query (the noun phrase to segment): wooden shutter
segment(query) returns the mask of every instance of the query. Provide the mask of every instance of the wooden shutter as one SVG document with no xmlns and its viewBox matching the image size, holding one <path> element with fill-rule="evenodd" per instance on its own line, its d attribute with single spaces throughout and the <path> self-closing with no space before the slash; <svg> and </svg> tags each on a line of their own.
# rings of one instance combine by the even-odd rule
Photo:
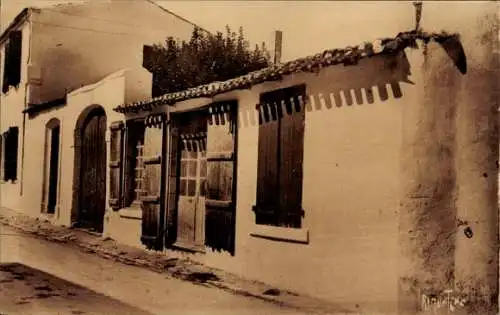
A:
<svg viewBox="0 0 500 315">
<path fill-rule="evenodd" d="M 123 206 L 122 182 L 123 176 L 123 163 L 122 159 L 123 151 L 123 141 L 124 125 L 122 121 L 118 121 L 111 124 L 110 129 L 110 160 L 109 164 L 110 178 L 110 186 L 109 205 L 113 210 L 117 210 Z"/>
<path fill-rule="evenodd" d="M 21 67 L 22 45 L 22 31 L 13 31 L 10 36 L 10 40 L 9 53 L 11 55 L 9 58 L 10 65 L 9 70 L 9 85 L 13 86 L 17 86 L 20 82 L 21 76 Z"/>
<path fill-rule="evenodd" d="M 145 193 L 141 198 L 142 214 L 142 231 L 141 242 L 149 248 L 160 250 L 163 245 L 163 231 L 164 215 L 162 198 L 165 185 L 161 185 L 166 181 L 161 177 L 164 172 L 164 163 L 162 163 L 164 154 L 164 145 L 166 134 L 164 136 L 165 126 L 165 122 L 162 116 L 154 116 L 154 118 L 146 119 L 146 126 L 144 140 L 144 172 L 143 185 Z"/>
<path fill-rule="evenodd" d="M 302 197 L 302 179 L 303 147 L 305 112 L 304 105 L 305 95 L 305 85 L 292 87 L 269 92 L 261 95 L 260 102 L 258 106 L 259 115 L 258 166 L 257 201 L 254 209 L 256 216 L 256 224 L 296 227 L 300 227 L 303 211 L 301 207 Z"/>
<path fill-rule="evenodd" d="M 177 173 L 179 162 L 179 128 L 175 122 L 171 119 L 169 126 L 169 142 L 168 179 L 167 210 L 166 217 L 166 232 L 165 239 L 166 245 L 173 245 L 177 238 L 177 212 L 178 180 Z"/>
<path fill-rule="evenodd" d="M 225 250 L 234 255 L 235 221 L 235 167 L 236 163 L 235 144 L 237 131 L 236 120 L 236 102 L 217 104 L 209 108 L 210 116 L 207 128 L 207 188 L 205 204 L 206 210 L 205 225 L 205 244 L 210 247 L 216 250 Z"/>
<path fill-rule="evenodd" d="M 278 193 L 279 187 L 278 177 L 279 167 L 279 141 L 279 121 L 275 118 L 273 119 L 272 111 L 276 110 L 276 105 L 271 101 L 262 98 L 258 109 L 259 113 L 258 160 L 257 191 L 257 203 L 254 209 L 256 216 L 256 224 L 266 224 L 277 225 L 278 221 L 277 215 L 278 205 L 277 200 L 274 196 Z"/>
<path fill-rule="evenodd" d="M 305 90 L 297 90 L 290 98 L 289 94 L 284 96 L 284 104 L 286 108 L 286 114 L 283 115 L 280 125 L 280 145 L 279 150 L 280 162 L 279 160 L 280 170 L 279 178 L 280 186 L 279 204 L 281 210 L 279 219 L 280 225 L 290 227 L 300 228 L 301 224 L 302 210 L 302 192 L 303 158 L 304 134 L 305 112 L 299 101 L 298 95 L 304 95 Z"/>
<path fill-rule="evenodd" d="M 5 45 L 4 55 L 3 72 L 2 91 L 4 93 L 8 92 L 9 86 L 9 75 L 10 62 L 9 58 L 10 56 L 9 51 L 9 47 L 10 45 L 8 40 Z"/>
</svg>

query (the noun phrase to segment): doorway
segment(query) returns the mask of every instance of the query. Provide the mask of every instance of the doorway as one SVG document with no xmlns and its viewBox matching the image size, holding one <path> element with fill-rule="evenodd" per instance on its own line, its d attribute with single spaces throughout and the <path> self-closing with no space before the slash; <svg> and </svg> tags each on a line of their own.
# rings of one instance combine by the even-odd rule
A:
<svg viewBox="0 0 500 315">
<path fill-rule="evenodd" d="M 101 233 L 103 228 L 105 209 L 106 185 L 106 144 L 105 140 L 106 124 L 106 116 L 102 107 L 94 107 L 87 115 L 79 131 L 80 135 L 80 155 L 79 179 L 80 183 L 79 190 L 78 226 L 84 228 Z"/>
<path fill-rule="evenodd" d="M 43 211 L 49 214 L 54 214 L 58 205 L 59 168 L 60 144 L 60 122 L 56 117 L 47 123 L 46 128 L 46 142 L 45 161 L 44 192 L 44 199 L 42 212 Z"/>
<path fill-rule="evenodd" d="M 205 200 L 207 171 L 206 156 L 206 117 L 199 113 L 190 113 L 188 114 L 183 114 L 180 120 L 178 151 L 179 153 L 179 167 L 177 171 L 178 182 L 177 217 L 177 238 L 175 246 L 190 250 L 203 251 L 205 244 Z"/>
</svg>

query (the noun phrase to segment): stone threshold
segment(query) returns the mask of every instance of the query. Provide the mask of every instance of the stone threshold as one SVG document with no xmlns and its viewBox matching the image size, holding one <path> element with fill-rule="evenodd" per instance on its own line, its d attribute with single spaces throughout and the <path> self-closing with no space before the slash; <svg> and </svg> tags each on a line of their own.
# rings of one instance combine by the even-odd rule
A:
<svg viewBox="0 0 500 315">
<path fill-rule="evenodd" d="M 220 289 L 234 294 L 262 300 L 287 308 L 303 311 L 307 314 L 353 314 L 361 310 L 348 310 L 338 305 L 322 300 L 276 288 L 261 282 L 246 279 L 224 271 L 206 266 L 189 258 L 169 257 L 167 254 L 120 244 L 111 239 L 88 233 L 84 231 L 67 227 L 54 225 L 48 221 L 30 217 L 10 209 L 0 207 L 0 224 L 7 225 L 21 232 L 50 241 L 60 243 L 78 248 L 79 250 L 121 263 L 144 268 L 195 284 Z"/>
</svg>

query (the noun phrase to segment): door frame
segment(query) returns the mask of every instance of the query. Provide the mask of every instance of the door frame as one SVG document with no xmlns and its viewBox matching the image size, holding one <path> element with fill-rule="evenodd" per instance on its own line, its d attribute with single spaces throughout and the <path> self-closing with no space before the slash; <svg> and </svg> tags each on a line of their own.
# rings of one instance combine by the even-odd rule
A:
<svg viewBox="0 0 500 315">
<path fill-rule="evenodd" d="M 176 137 L 177 141 L 170 141 L 169 152 L 168 151 L 169 159 L 175 159 L 174 165 L 176 165 L 175 170 L 170 170 L 175 173 L 175 202 L 171 198 L 168 202 L 174 202 L 174 205 L 167 206 L 169 210 L 174 209 L 175 215 L 169 217 L 174 220 L 173 224 L 175 238 L 170 246 L 176 249 L 191 252 L 197 252 L 204 253 L 205 249 L 204 244 L 199 246 L 189 246 L 179 245 L 178 240 L 178 226 L 179 212 L 180 190 L 179 191 L 180 184 L 181 162 L 181 145 L 182 125 L 187 122 L 188 123 L 193 121 L 207 119 L 204 117 L 208 112 L 208 108 L 203 107 L 181 112 L 170 112 L 170 127 L 174 126 L 177 130 L 175 135 L 170 135 Z M 176 148 L 171 148 L 174 144 Z M 171 154 L 173 149 L 175 153 Z M 206 125 L 204 131 L 206 133 Z M 170 191 L 172 187 L 168 187 Z M 204 233 L 204 225 L 202 230 Z M 205 218 L 203 216 L 203 223 Z M 171 190 L 168 194 L 172 193 Z"/>
<path fill-rule="evenodd" d="M 61 165 L 62 161 L 61 157 L 62 153 L 62 127 L 61 122 L 58 118 L 54 117 L 47 122 L 45 128 L 44 164 L 43 169 L 42 207 L 41 212 L 46 215 L 52 216 L 57 214 L 58 216 L 59 211 L 61 175 Z M 54 211 L 49 211 L 50 196 L 50 192 L 54 190 L 56 201 Z M 52 141 L 53 141 L 53 133 L 55 128 L 59 128 L 58 143 L 59 141 L 57 148 L 54 148 Z M 56 165 L 52 165 L 53 153 L 54 155 L 53 149 L 56 149 L 58 154 Z M 55 171 L 55 182 L 51 182 L 51 177 Z M 55 188 L 51 186 L 55 184 Z"/>
<path fill-rule="evenodd" d="M 168 135 L 168 146 L 165 153 L 166 163 L 165 180 L 168 184 L 164 198 L 166 202 L 165 209 L 165 225 L 168 235 L 165 235 L 165 248 L 170 248 L 182 250 L 190 252 L 201 252 L 205 254 L 206 250 L 190 249 L 182 247 L 175 246 L 177 235 L 178 213 L 180 174 L 180 136 L 182 132 L 179 129 L 179 122 L 186 117 L 209 115 L 209 108 L 214 105 L 220 103 L 231 103 L 231 114 L 234 118 L 231 128 L 235 129 L 234 150 L 234 161 L 232 191 L 232 200 L 234 205 L 233 226 L 231 245 L 227 252 L 233 256 L 235 255 L 236 247 L 237 204 L 238 168 L 239 120 L 238 122 L 239 102 L 236 98 L 230 100 L 210 102 L 210 103 L 200 107 L 183 110 L 169 112 Z"/>
<path fill-rule="evenodd" d="M 78 227 L 81 213 L 81 199 L 82 191 L 81 193 L 82 171 L 82 152 L 83 130 L 87 123 L 91 113 L 98 111 L 102 112 L 106 120 L 106 125 L 104 137 L 106 154 L 105 167 L 107 171 L 107 148 L 108 144 L 106 140 L 106 133 L 108 129 L 108 121 L 105 109 L 100 105 L 94 104 L 85 108 L 80 114 L 77 119 L 74 131 L 74 141 L 73 145 L 74 151 L 74 163 L 72 200 L 71 219 L 71 227 Z M 107 203 L 107 191 L 104 192 L 105 200 L 105 208 Z M 107 180 L 105 187 L 107 186 Z M 107 172 L 105 176 L 107 177 Z"/>
</svg>

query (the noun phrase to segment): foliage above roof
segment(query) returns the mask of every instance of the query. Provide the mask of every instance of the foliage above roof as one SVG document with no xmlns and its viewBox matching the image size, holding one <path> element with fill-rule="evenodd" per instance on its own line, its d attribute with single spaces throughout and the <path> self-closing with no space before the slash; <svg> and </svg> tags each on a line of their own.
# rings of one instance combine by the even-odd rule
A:
<svg viewBox="0 0 500 315">
<path fill-rule="evenodd" d="M 355 46 L 351 46 L 341 49 L 330 49 L 318 54 L 275 65 L 249 73 L 245 75 L 221 82 L 215 82 L 199 86 L 178 92 L 170 93 L 154 98 L 118 106 L 114 110 L 121 113 L 136 113 L 140 111 L 151 111 L 153 108 L 164 105 L 172 105 L 178 102 L 190 99 L 202 97 L 212 97 L 216 95 L 238 89 L 244 89 L 263 82 L 280 80 L 282 76 L 300 72 L 317 72 L 323 68 L 339 64 L 350 65 L 356 64 L 360 59 L 381 54 L 391 54 L 402 50 L 408 47 L 412 47 L 417 48 L 416 41 L 421 40 L 427 43 L 432 40 L 437 42 L 442 43 L 451 38 L 458 38 L 456 34 L 451 35 L 445 32 L 437 33 L 429 33 L 421 31 L 400 32 L 396 37 L 392 38 L 379 39 L 373 42 L 368 42 Z"/>
</svg>

